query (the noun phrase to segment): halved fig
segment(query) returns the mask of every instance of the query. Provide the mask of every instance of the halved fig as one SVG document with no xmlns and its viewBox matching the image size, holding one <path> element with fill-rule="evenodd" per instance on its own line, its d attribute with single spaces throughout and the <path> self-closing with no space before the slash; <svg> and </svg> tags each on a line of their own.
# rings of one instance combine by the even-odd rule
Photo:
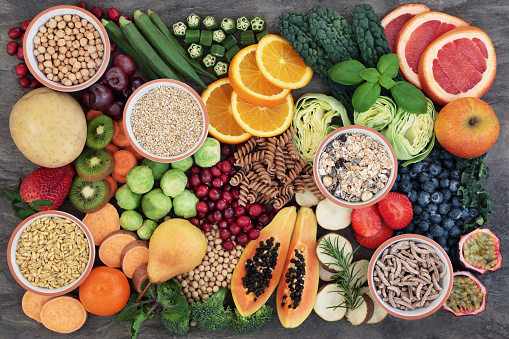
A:
<svg viewBox="0 0 509 339">
<path fill-rule="evenodd" d="M 453 273 L 453 286 L 450 294 L 444 305 L 444 309 L 451 312 L 456 316 L 475 315 L 485 310 L 487 298 L 487 290 L 484 284 L 473 274 L 467 271 L 458 271 Z"/>
<path fill-rule="evenodd" d="M 462 236 L 458 244 L 458 250 L 460 261 L 465 268 L 479 273 L 485 275 L 500 269 L 502 265 L 502 255 L 500 249 L 500 240 L 493 232 L 488 229 L 482 229 L 480 228 Z"/>
</svg>

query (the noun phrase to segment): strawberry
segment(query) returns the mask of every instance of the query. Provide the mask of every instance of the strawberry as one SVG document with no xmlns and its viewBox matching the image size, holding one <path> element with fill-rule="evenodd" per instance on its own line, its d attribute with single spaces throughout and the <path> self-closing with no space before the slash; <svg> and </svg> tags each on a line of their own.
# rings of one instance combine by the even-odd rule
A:
<svg viewBox="0 0 509 339">
<path fill-rule="evenodd" d="M 412 204 L 408 198 L 403 194 L 398 193 L 394 192 L 390 192 L 385 198 L 378 203 L 378 209 L 383 219 L 390 228 L 395 229 L 401 229 L 407 226 L 411 221 L 413 217 L 413 211 Z"/>
<path fill-rule="evenodd" d="M 75 171 L 71 164 L 56 168 L 52 168 L 40 167 L 28 175 L 22 182 L 19 187 L 19 192 L 11 190 L 4 190 L 4 193 L 11 202 L 11 206 L 18 217 L 24 219 L 30 215 L 40 211 L 50 210 L 54 210 L 58 209 L 65 199 L 69 191 Z"/>
<path fill-rule="evenodd" d="M 376 206 L 373 205 L 368 207 L 360 209 L 354 209 L 351 215 L 352 227 L 355 232 L 360 235 L 364 237 L 371 237 L 377 234 L 380 230 L 382 226 L 381 221 L 380 215 Z"/>
<path fill-rule="evenodd" d="M 357 242 L 364 247 L 371 249 L 375 249 L 386 241 L 392 237 L 394 230 L 387 225 L 384 221 L 381 221 L 381 229 L 375 236 L 369 237 L 364 237 L 355 232 L 354 231 L 354 236 Z"/>
</svg>

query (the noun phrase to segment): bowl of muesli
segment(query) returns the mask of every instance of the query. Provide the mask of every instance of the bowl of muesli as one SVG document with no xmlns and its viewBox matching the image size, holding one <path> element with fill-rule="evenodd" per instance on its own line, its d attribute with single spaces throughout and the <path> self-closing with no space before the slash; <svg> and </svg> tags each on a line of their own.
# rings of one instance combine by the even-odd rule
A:
<svg viewBox="0 0 509 339">
<path fill-rule="evenodd" d="M 386 138 L 373 129 L 364 126 L 353 125 L 340 128 L 328 135 L 321 143 L 316 152 L 313 166 L 315 182 L 326 198 L 341 206 L 354 209 L 367 207 L 380 201 L 391 189 L 394 184 L 397 173 L 397 160 L 394 150 Z"/>
</svg>

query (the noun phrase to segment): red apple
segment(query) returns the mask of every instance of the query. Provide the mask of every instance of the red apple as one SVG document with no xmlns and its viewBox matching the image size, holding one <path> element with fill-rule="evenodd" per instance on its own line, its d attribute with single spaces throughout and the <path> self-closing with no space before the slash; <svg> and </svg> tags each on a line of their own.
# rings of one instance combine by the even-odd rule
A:
<svg viewBox="0 0 509 339">
<path fill-rule="evenodd" d="M 456 100 L 444 106 L 437 116 L 435 123 L 435 132 L 437 139 L 442 146 L 451 153 L 462 158 L 473 158 L 481 155 L 485 153 L 493 146 L 497 139 L 499 134 L 500 128 L 498 120 L 492 108 L 485 102 L 477 98 L 471 97 L 464 97 Z"/>
</svg>

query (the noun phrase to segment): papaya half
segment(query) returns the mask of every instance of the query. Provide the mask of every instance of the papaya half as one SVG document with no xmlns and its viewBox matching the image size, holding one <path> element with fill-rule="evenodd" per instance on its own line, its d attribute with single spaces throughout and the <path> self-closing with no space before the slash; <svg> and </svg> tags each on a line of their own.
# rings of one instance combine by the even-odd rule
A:
<svg viewBox="0 0 509 339">
<path fill-rule="evenodd" d="M 316 217 L 311 208 L 300 207 L 292 236 L 284 268 L 279 283 L 276 296 L 277 311 L 281 324 L 286 328 L 294 328 L 300 325 L 309 315 L 313 309 L 318 291 L 319 279 L 319 262 L 315 249 L 316 245 L 317 225 Z"/>
<path fill-rule="evenodd" d="M 234 302 L 237 309 L 242 316 L 246 317 L 254 313 L 264 305 L 271 295 L 279 282 L 285 263 L 289 246 L 297 215 L 295 207 L 285 207 L 278 212 L 273 219 L 260 233 L 259 238 L 255 241 L 251 241 L 245 248 L 233 272 L 231 282 L 231 290 Z"/>
</svg>

